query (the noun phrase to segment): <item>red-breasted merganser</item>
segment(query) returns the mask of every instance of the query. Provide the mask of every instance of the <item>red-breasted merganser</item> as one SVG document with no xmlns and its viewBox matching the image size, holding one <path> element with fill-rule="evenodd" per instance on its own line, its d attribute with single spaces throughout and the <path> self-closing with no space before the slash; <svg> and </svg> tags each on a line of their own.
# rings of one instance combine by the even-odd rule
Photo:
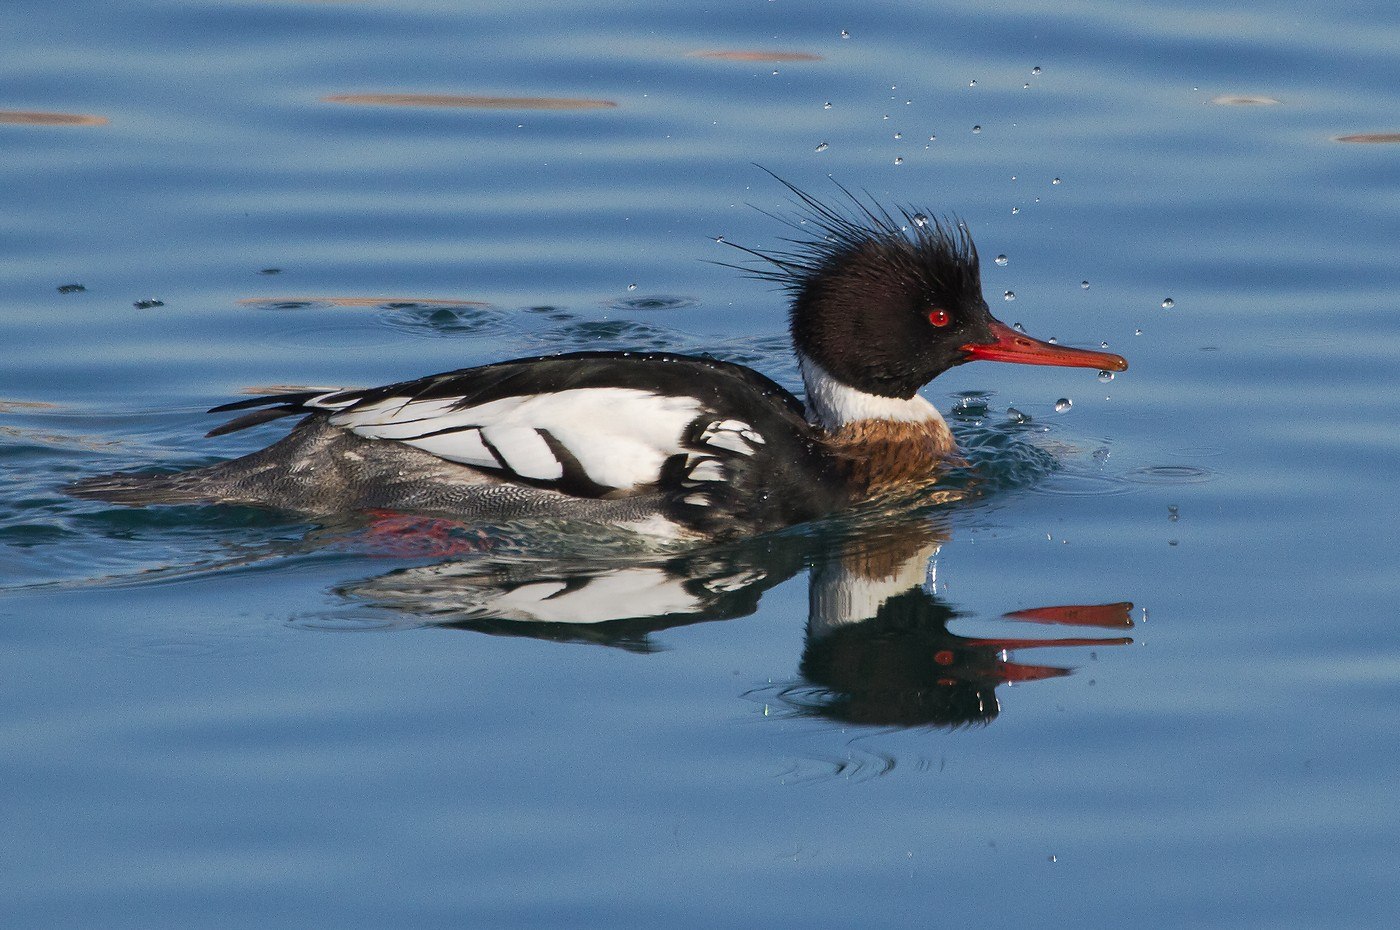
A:
<svg viewBox="0 0 1400 930">
<path fill-rule="evenodd" d="M 977 250 L 965 226 L 904 210 L 890 212 L 847 193 L 853 208 L 844 213 L 789 185 L 799 202 L 802 236 L 780 251 L 742 250 L 764 264 L 743 270 L 781 285 L 791 297 L 791 333 L 806 391 L 806 404 L 770 379 L 744 366 L 707 358 L 650 352 L 579 352 L 489 364 L 369 389 L 290 393 L 233 402 L 210 412 L 249 411 L 209 433 L 216 436 L 286 416 L 305 417 L 282 441 L 236 460 L 171 475 L 118 474 L 85 479 L 68 489 L 80 496 L 131 504 L 201 502 L 258 505 L 313 514 L 379 509 L 434 514 L 476 523 L 546 517 L 602 521 L 662 535 L 735 536 L 810 520 L 879 495 L 932 483 L 957 452 L 954 438 L 936 408 L 917 391 L 952 366 L 979 360 L 1125 371 L 1128 362 L 1118 355 L 1037 341 L 993 318 L 982 294 Z"/>
</svg>

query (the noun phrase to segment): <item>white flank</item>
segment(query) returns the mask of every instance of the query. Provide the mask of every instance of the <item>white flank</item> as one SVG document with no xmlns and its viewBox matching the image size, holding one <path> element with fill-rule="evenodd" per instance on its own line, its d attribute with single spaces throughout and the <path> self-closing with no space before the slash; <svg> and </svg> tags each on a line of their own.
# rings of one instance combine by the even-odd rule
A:
<svg viewBox="0 0 1400 930">
<path fill-rule="evenodd" d="M 942 416 L 932 404 L 919 395 L 906 399 L 884 397 L 863 392 L 842 382 L 828 372 L 818 363 L 799 352 L 798 360 L 806 390 L 807 405 L 817 424 L 831 432 L 860 420 L 880 420 L 904 422 L 944 422 Z"/>
</svg>

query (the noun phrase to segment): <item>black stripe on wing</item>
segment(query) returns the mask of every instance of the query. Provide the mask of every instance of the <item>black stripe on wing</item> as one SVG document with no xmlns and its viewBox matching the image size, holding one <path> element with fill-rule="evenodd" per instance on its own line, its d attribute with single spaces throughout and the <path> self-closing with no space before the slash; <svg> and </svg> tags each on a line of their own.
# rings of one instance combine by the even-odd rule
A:
<svg viewBox="0 0 1400 930">
<path fill-rule="evenodd" d="M 309 412 L 310 408 L 303 406 L 308 400 L 325 395 L 326 391 L 309 391 L 256 397 L 217 406 L 210 409 L 209 414 L 261 408 L 235 418 L 209 431 L 206 439 L 242 430 L 266 422 L 288 416 Z"/>
<path fill-rule="evenodd" d="M 588 475 L 575 455 L 560 440 L 547 430 L 537 428 L 536 433 L 540 436 L 562 469 L 562 477 L 551 483 L 553 487 L 563 493 L 579 497 L 600 498 L 617 489 L 593 481 Z"/>
</svg>

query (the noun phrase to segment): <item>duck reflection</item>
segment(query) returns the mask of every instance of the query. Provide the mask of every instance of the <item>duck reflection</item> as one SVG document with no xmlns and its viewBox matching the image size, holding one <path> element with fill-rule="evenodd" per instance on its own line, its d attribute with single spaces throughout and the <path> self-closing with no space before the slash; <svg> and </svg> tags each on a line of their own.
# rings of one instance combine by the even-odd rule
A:
<svg viewBox="0 0 1400 930">
<path fill-rule="evenodd" d="M 1023 664 L 1009 660 L 1009 652 L 1039 648 L 1130 644 L 1128 637 L 1022 638 L 980 638 L 958 635 L 947 628 L 961 613 L 936 594 L 934 557 L 943 540 L 929 529 L 850 541 L 837 558 L 813 565 L 805 646 L 799 670 L 803 679 L 777 692 L 779 699 L 798 712 L 854 724 L 905 727 L 937 725 L 951 727 L 992 721 L 998 714 L 997 686 L 1068 675 L 1073 669 L 1059 666 Z M 1011 620 L 1126 629 L 1132 627 L 1129 602 L 1111 604 L 1044 607 L 1002 615 Z"/>
<path fill-rule="evenodd" d="M 470 558 L 395 571 L 339 589 L 341 594 L 371 606 L 406 613 L 440 626 L 556 641 L 597 643 L 643 653 L 657 650 L 653 634 L 674 627 L 753 615 L 764 592 L 810 567 L 809 606 L 798 680 L 764 691 L 794 712 L 852 724 L 888 727 L 956 726 L 990 722 L 999 714 L 998 686 L 1069 675 L 1072 668 L 1012 661 L 1010 653 L 1042 648 L 1105 647 L 1131 643 L 1127 636 L 983 638 L 952 633 L 948 624 L 964 615 L 936 593 L 935 556 L 948 536 L 940 524 L 925 521 L 780 534 L 721 549 L 618 563 L 596 559 L 540 561 L 488 553 Z M 1124 630 L 1132 627 L 1130 602 L 1042 607 L 1001 615 L 1019 624 L 1049 624 Z"/>
<path fill-rule="evenodd" d="M 779 698 L 800 712 L 850 723 L 887 726 L 958 725 L 974 722 L 990 722 L 1000 712 L 994 689 L 1005 680 L 999 651 L 951 633 L 946 626 L 957 614 L 947 605 L 921 591 L 911 590 L 883 601 L 875 615 L 859 623 L 815 631 L 810 624 L 800 670 L 805 681 L 780 691 Z"/>
</svg>

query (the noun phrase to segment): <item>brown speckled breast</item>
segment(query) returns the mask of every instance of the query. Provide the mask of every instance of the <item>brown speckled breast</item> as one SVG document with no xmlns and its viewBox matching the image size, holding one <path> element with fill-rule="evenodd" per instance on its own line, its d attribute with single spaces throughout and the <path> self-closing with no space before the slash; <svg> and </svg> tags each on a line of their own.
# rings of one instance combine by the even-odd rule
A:
<svg viewBox="0 0 1400 930">
<path fill-rule="evenodd" d="M 946 424 L 940 421 L 912 422 L 896 422 L 880 420 L 858 420 L 826 435 L 825 442 L 835 456 L 841 473 L 855 499 L 868 498 L 898 490 L 905 490 L 936 481 L 946 467 L 963 463 L 954 439 Z"/>
</svg>

